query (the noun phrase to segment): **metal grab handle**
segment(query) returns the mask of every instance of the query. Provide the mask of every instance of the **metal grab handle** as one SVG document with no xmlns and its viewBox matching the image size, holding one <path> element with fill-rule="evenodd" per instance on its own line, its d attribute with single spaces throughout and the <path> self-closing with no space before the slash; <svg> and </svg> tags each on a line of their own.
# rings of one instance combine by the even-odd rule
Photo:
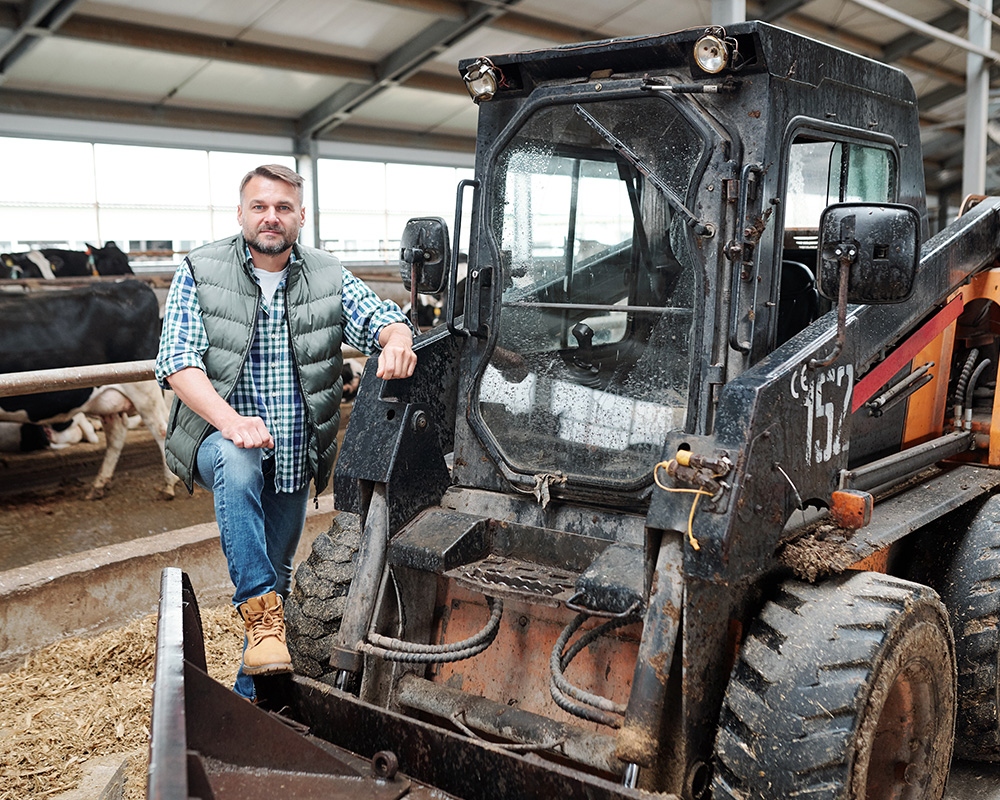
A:
<svg viewBox="0 0 1000 800">
<path fill-rule="evenodd" d="M 740 341 L 738 328 L 741 317 L 741 297 L 743 280 L 743 268 L 745 261 L 747 246 L 747 240 L 751 238 L 746 232 L 750 225 L 748 218 L 748 200 L 751 173 L 758 177 L 758 194 L 762 189 L 759 179 L 763 172 L 762 168 L 755 164 L 747 164 L 742 169 L 740 191 L 736 220 L 739 234 L 740 254 L 739 261 L 734 263 L 732 282 L 731 287 L 729 341 L 731 347 L 739 352 L 750 353 L 752 341 Z M 753 245 L 753 258 L 757 257 L 757 241 Z"/>
<path fill-rule="evenodd" d="M 460 251 L 460 240 L 464 194 L 464 190 L 471 185 L 477 192 L 481 182 L 476 179 L 464 179 L 459 182 L 457 190 L 455 220 L 453 229 L 452 256 L 449 277 L 446 311 L 447 328 L 451 334 L 468 337 L 471 332 L 464 327 L 460 328 L 455 325 L 455 296 L 457 289 L 458 264 Z"/>
</svg>

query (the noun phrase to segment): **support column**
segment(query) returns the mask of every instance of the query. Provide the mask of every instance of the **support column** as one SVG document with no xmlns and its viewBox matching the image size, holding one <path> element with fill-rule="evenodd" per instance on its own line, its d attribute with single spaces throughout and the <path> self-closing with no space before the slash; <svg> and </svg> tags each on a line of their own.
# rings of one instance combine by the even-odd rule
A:
<svg viewBox="0 0 1000 800">
<path fill-rule="evenodd" d="M 963 178 L 962 187 L 963 198 L 971 194 L 985 194 L 989 81 L 989 66 L 983 55 L 970 51 L 967 55 L 967 75 Z M 969 22 L 968 37 L 970 44 L 989 49 L 991 45 L 992 23 L 985 15 L 992 13 L 992 0 L 971 0 L 969 8 Z"/>
<path fill-rule="evenodd" d="M 319 199 L 318 186 L 318 145 L 314 140 L 300 141 L 299 151 L 296 155 L 296 162 L 297 172 L 304 178 L 303 195 L 303 202 L 306 212 L 306 219 L 299 239 L 304 245 L 321 248 Z"/>
<path fill-rule="evenodd" d="M 746 21 L 746 0 L 712 0 L 711 5 L 711 23 L 714 25 L 726 26 L 734 23 Z"/>
</svg>

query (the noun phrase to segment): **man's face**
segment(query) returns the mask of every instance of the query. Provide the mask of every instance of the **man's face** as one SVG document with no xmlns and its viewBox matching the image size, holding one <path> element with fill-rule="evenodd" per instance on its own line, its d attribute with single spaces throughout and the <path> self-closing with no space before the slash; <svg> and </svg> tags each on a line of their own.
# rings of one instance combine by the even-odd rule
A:
<svg viewBox="0 0 1000 800">
<path fill-rule="evenodd" d="M 296 188 L 283 181 L 255 175 L 244 187 L 237 216 L 245 239 L 251 250 L 266 255 L 278 255 L 286 251 L 294 244 L 305 221 L 305 209 L 300 203 Z"/>
</svg>

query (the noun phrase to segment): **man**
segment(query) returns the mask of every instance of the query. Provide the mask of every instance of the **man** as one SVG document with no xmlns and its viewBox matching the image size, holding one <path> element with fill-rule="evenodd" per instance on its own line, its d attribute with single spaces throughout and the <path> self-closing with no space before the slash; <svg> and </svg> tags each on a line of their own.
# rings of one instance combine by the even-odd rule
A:
<svg viewBox="0 0 1000 800">
<path fill-rule="evenodd" d="M 305 220 L 301 176 L 280 165 L 264 165 L 246 174 L 241 184 L 237 219 L 243 233 L 194 249 L 177 270 L 168 295 L 156 369 L 157 379 L 176 393 L 166 443 L 168 465 L 192 491 L 194 481 L 213 492 L 221 542 L 235 590 L 233 600 L 245 625 L 244 657 L 234 690 L 248 699 L 256 698 L 252 676 L 292 671 L 285 641 L 282 601 L 290 589 L 292 560 L 304 523 L 310 479 L 319 493 L 328 484 L 336 452 L 341 394 L 342 339 L 364 353 L 378 352 L 377 376 L 386 379 L 410 377 L 416 364 L 410 325 L 396 304 L 382 301 L 331 254 L 295 243 Z"/>
</svg>

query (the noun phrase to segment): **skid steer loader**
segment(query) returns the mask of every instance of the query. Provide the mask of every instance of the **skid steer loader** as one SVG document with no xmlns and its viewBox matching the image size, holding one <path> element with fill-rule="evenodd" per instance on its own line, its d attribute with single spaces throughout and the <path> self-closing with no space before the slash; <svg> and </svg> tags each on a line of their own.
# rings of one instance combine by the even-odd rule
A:
<svg viewBox="0 0 1000 800">
<path fill-rule="evenodd" d="M 413 378 L 385 383 L 366 371 L 334 475 L 337 520 L 298 572 L 286 614 L 298 675 L 260 682 L 261 705 L 251 706 L 205 675 L 194 597 L 178 569 L 164 571 L 148 791 L 151 798 L 359 797 L 554 798 L 940 798 L 953 751 L 967 758 L 1000 759 L 1000 590 L 1000 420 L 995 403 L 1000 323 L 1000 205 L 984 198 L 933 238 L 929 238 L 915 94 L 902 72 L 761 22 L 467 59 L 459 69 L 480 111 L 475 179 L 460 183 L 454 225 L 432 217 L 410 221 L 400 246 L 403 279 L 422 293 L 447 292 L 447 323 L 419 336 Z M 458 253 L 467 247 L 469 261 L 462 308 L 454 301 Z"/>
</svg>

